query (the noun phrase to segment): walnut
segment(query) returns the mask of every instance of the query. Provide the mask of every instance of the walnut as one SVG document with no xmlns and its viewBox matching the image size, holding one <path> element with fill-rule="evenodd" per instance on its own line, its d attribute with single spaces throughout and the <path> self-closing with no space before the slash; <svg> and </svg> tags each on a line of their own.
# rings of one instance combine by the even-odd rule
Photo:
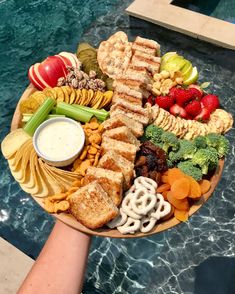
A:
<svg viewBox="0 0 235 294">
<path fill-rule="evenodd" d="M 63 77 L 62 77 L 58 79 L 57 84 L 58 87 L 63 86 L 66 84 L 66 79 Z"/>
<path fill-rule="evenodd" d="M 97 74 L 96 73 L 94 70 L 90 70 L 89 75 L 90 79 L 95 79 Z"/>
<path fill-rule="evenodd" d="M 76 89 L 77 87 L 78 89 L 78 83 L 79 83 L 77 79 L 75 78 L 73 79 L 72 79 L 71 83 L 72 87 Z"/>
</svg>

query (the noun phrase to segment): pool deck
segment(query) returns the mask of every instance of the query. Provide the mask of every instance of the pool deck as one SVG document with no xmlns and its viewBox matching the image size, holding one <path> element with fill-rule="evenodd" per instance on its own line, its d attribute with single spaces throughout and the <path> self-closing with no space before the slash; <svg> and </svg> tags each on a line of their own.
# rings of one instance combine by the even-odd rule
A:
<svg viewBox="0 0 235 294">
<path fill-rule="evenodd" d="M 0 271 L 0 294 L 9 294 L 16 293 L 20 285 L 24 279 L 34 262 L 34 260 L 29 257 L 12 245 L 6 241 L 2 238 L 0 238 L 0 258 L 1 262 Z"/>
<path fill-rule="evenodd" d="M 230 23 L 216 18 L 205 15 L 183 8 L 171 4 L 172 0 L 148 0 L 147 5 L 145 1 L 141 0 L 135 0 L 125 11 L 130 15 L 160 25 L 167 28 L 190 36 L 205 41 L 215 44 L 222 47 L 230 49 L 235 50 L 235 24 Z"/>
</svg>

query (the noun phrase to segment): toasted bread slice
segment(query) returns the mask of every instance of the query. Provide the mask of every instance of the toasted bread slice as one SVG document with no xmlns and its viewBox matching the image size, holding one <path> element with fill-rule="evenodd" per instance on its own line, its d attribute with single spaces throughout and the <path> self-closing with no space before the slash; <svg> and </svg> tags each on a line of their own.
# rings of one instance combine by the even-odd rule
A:
<svg viewBox="0 0 235 294">
<path fill-rule="evenodd" d="M 123 189 L 122 191 L 124 177 L 122 173 L 120 172 L 116 172 L 111 170 L 107 170 L 102 168 L 93 167 L 89 167 L 87 170 L 86 176 L 84 178 L 84 185 L 85 185 L 95 180 L 99 181 L 98 182 L 108 194 L 113 201 L 117 206 L 121 203 L 122 199 L 122 195 Z"/>
<path fill-rule="evenodd" d="M 136 50 L 141 51 L 148 54 L 155 56 L 160 56 L 160 45 L 156 41 L 149 39 L 143 38 L 139 36 L 138 35 L 132 45 L 132 50 Z"/>
<path fill-rule="evenodd" d="M 140 51 L 136 51 L 133 56 L 131 62 L 130 66 L 133 68 L 137 69 L 139 67 L 147 69 L 152 75 L 159 72 L 161 60 L 159 57 L 153 56 Z"/>
<path fill-rule="evenodd" d="M 134 164 L 129 161 L 125 158 L 116 152 L 110 150 L 103 155 L 100 160 L 98 166 L 99 167 L 110 170 L 120 172 L 123 174 L 124 178 L 124 189 L 125 191 L 129 189 L 132 184 L 132 180 L 134 175 Z"/>
<path fill-rule="evenodd" d="M 119 101 L 125 101 L 123 102 L 127 101 L 136 105 L 142 106 L 142 100 L 140 100 L 140 99 L 124 93 L 120 93 L 114 92 L 112 99 L 112 104 L 114 104 L 118 102 Z"/>
<path fill-rule="evenodd" d="M 133 144 L 127 143 L 113 139 L 107 137 L 103 137 L 102 142 L 101 149 L 102 147 L 102 155 L 109 151 L 110 150 L 114 151 L 126 158 L 128 160 L 132 162 L 135 162 L 136 152 L 140 149 Z"/>
<path fill-rule="evenodd" d="M 120 127 L 105 131 L 103 134 L 103 137 L 106 137 L 104 136 L 117 140 L 122 141 L 128 143 L 133 144 L 138 147 L 140 146 L 140 143 L 132 133 L 128 127 L 126 126 L 122 126 Z"/>
<path fill-rule="evenodd" d="M 137 105 L 134 105 L 128 102 L 120 101 L 117 102 L 117 103 L 111 106 L 110 112 L 110 116 L 112 119 L 112 116 L 120 113 L 124 114 L 130 118 L 134 119 L 139 122 L 143 124 L 143 125 L 147 125 L 149 122 L 149 114 L 148 110 Z"/>
<path fill-rule="evenodd" d="M 118 215 L 118 210 L 116 206 L 108 195 L 97 181 L 95 181 L 79 189 L 74 193 L 70 196 L 69 201 L 71 206 L 70 209 L 71 214 L 80 222 L 85 226 L 91 229 L 99 228 L 114 218 Z"/>
<path fill-rule="evenodd" d="M 131 131 L 137 138 L 142 136 L 144 132 L 142 124 L 130 118 L 123 114 L 117 114 L 115 117 L 113 114 L 113 117 L 103 122 L 102 124 L 105 130 L 108 130 L 122 126 L 127 126 Z"/>
</svg>

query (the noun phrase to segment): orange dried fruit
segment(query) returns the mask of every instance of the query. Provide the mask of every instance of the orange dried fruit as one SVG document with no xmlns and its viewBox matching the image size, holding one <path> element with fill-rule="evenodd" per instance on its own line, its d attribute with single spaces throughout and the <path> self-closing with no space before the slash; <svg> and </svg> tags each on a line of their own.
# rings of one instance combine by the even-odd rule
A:
<svg viewBox="0 0 235 294">
<path fill-rule="evenodd" d="M 161 185 L 157 188 L 157 193 L 161 193 L 165 191 L 169 191 L 171 187 L 168 183 L 165 183 Z"/>
<path fill-rule="evenodd" d="M 168 201 L 167 200 L 167 193 L 170 191 L 168 190 L 169 191 L 164 191 L 161 193 L 164 198 L 164 200 Z"/>
<path fill-rule="evenodd" d="M 201 188 L 201 193 L 203 194 L 207 193 L 210 189 L 211 185 L 211 182 L 208 180 L 204 179 L 200 181 L 199 184 Z"/>
<path fill-rule="evenodd" d="M 188 220 L 189 215 L 188 211 L 186 211 L 175 209 L 174 212 L 174 216 L 175 216 L 177 220 L 182 221 L 184 222 Z"/>
<path fill-rule="evenodd" d="M 171 186 L 171 190 L 173 197 L 175 197 L 177 199 L 183 199 L 187 197 L 189 195 L 190 191 L 190 180 L 187 178 L 181 178 L 176 180 L 175 180 Z"/>
<path fill-rule="evenodd" d="M 161 178 L 161 182 L 164 183 L 168 183 L 168 176 L 163 175 Z"/>
<path fill-rule="evenodd" d="M 167 194 L 167 199 L 169 202 L 171 204 L 176 208 L 179 210 L 184 210 L 188 211 L 189 209 L 189 205 L 188 200 L 187 198 L 183 199 L 179 200 L 181 199 L 176 199 L 173 195 L 171 191 L 170 190 Z"/>
<path fill-rule="evenodd" d="M 186 177 L 185 176 L 180 170 L 181 169 L 175 168 L 171 168 L 173 169 L 169 169 L 168 172 L 168 182 L 171 186 L 176 180 Z"/>
<path fill-rule="evenodd" d="M 188 178 L 190 182 L 190 191 L 188 197 L 191 198 L 195 199 L 196 198 L 200 198 L 202 194 L 200 185 L 199 184 L 194 178 L 190 177 L 188 177 Z"/>
</svg>

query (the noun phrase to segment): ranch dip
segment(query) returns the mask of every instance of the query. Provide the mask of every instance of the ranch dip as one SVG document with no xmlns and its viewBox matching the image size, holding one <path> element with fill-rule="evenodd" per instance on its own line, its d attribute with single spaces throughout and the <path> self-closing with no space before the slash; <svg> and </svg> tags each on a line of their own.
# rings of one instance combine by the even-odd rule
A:
<svg viewBox="0 0 235 294">
<path fill-rule="evenodd" d="M 36 143 L 37 147 L 41 154 L 50 159 L 54 161 L 67 159 L 75 155 L 79 150 L 84 143 L 84 134 L 82 129 L 77 128 L 75 124 L 71 122 L 65 120 L 63 121 L 54 121 L 45 125 L 40 131 L 37 136 Z"/>
</svg>

